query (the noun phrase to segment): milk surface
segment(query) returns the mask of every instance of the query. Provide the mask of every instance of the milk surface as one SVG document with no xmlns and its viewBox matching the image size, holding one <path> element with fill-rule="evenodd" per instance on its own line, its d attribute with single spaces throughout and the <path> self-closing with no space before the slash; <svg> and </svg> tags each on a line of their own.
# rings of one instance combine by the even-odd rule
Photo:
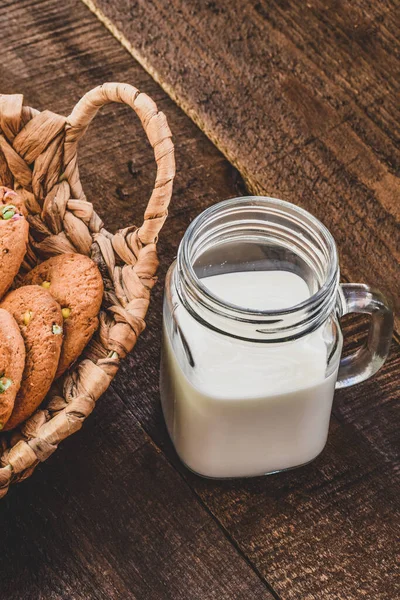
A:
<svg viewBox="0 0 400 600">
<path fill-rule="evenodd" d="M 292 342 L 265 344 L 237 340 L 209 329 L 194 319 L 181 304 L 177 306 L 174 315 L 184 339 L 178 338 L 172 348 L 170 334 L 164 329 L 161 377 L 161 398 L 168 429 L 177 451 L 184 463 L 197 473 L 211 477 L 234 477 L 259 475 L 304 464 L 317 456 L 322 450 L 326 442 L 337 369 L 326 379 L 327 351 L 322 329 Z M 266 310 L 290 308 L 307 299 L 310 295 L 307 285 L 298 275 L 284 271 L 232 272 L 205 278 L 201 281 L 212 293 L 225 301 L 244 308 Z"/>
</svg>

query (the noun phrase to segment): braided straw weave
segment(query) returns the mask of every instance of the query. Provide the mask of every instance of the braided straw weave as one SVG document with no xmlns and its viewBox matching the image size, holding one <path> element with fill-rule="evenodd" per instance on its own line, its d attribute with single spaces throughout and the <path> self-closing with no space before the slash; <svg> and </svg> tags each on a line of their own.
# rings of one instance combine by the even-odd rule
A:
<svg viewBox="0 0 400 600">
<path fill-rule="evenodd" d="M 83 421 L 92 411 L 98 398 L 109 386 L 118 369 L 120 360 L 132 349 L 145 326 L 145 318 L 158 264 L 156 249 L 157 236 L 166 219 L 175 172 L 174 149 L 166 117 L 146 94 L 127 84 L 107 83 L 85 94 L 67 118 L 46 110 L 41 112 L 23 105 L 23 95 L 0 95 L 0 184 L 15 189 L 25 199 L 30 227 L 30 240 L 22 271 L 30 270 L 37 263 L 56 254 L 75 252 L 88 255 L 96 262 L 102 275 L 105 288 L 99 328 L 81 358 L 65 376 L 54 384 L 41 408 L 16 431 L 1 435 L 0 498 L 6 494 L 10 484 L 28 477 L 39 462 L 46 460 L 56 449 L 59 442 L 81 428 Z M 85 195 L 80 181 L 77 160 L 77 145 L 101 106 L 112 102 L 125 103 L 136 112 L 154 150 L 157 167 L 155 186 L 146 209 L 142 227 L 127 227 L 113 235 L 107 231 Z"/>
</svg>

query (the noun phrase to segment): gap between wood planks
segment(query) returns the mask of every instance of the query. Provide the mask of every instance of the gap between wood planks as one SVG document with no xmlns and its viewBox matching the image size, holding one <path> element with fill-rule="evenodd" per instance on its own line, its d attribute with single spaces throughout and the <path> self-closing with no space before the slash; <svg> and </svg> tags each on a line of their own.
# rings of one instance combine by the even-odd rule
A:
<svg viewBox="0 0 400 600">
<path fill-rule="evenodd" d="M 189 102 L 186 102 L 162 76 L 146 57 L 137 49 L 117 27 L 92 0 L 81 0 L 89 9 L 103 24 L 113 36 L 133 57 L 171 98 L 193 121 L 202 131 L 240 172 L 250 192 L 256 194 L 262 194 L 266 192 L 261 185 L 255 180 L 250 175 L 244 164 L 240 164 L 236 157 L 233 156 L 229 150 L 207 125 L 198 113 L 196 109 L 191 107 Z M 396 343 L 400 343 L 400 319 L 395 313 L 395 325 L 396 333 L 395 337 Z M 330 132 L 342 126 L 346 119 L 337 122 Z"/>
<path fill-rule="evenodd" d="M 199 128 L 223 154 L 228 159 L 230 163 L 238 169 L 246 184 L 251 192 L 253 187 L 253 193 L 257 193 L 249 178 L 249 175 L 246 170 L 242 165 L 238 165 L 236 160 L 230 155 L 229 151 L 220 144 L 218 138 L 214 136 L 212 131 L 205 127 L 203 120 L 198 116 L 197 112 L 190 107 L 189 103 L 185 103 L 175 91 L 173 87 L 166 82 L 153 67 L 143 54 L 137 50 L 114 24 L 95 4 L 92 0 L 81 0 L 108 30 L 144 69 L 154 80 L 170 97 Z"/>
</svg>

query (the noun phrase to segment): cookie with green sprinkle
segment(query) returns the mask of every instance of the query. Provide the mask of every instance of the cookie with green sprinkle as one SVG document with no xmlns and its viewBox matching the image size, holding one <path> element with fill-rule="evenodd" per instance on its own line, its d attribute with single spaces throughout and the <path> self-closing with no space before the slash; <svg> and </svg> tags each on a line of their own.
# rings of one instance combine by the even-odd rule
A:
<svg viewBox="0 0 400 600">
<path fill-rule="evenodd" d="M 57 373 L 57 377 L 64 373 L 81 354 L 96 329 L 98 325 L 98 314 L 101 306 L 103 295 L 103 281 L 100 273 L 96 265 L 89 257 L 78 254 L 61 254 L 45 261 L 36 267 L 26 275 L 23 281 L 24 284 L 36 284 L 47 290 L 61 306 L 64 320 L 64 341 Z"/>
<path fill-rule="evenodd" d="M 0 431 L 4 428 L 13 410 L 17 393 L 19 391 L 25 364 L 25 349 L 24 342 L 17 323 L 11 314 L 4 309 L 0 309 Z"/>
<path fill-rule="evenodd" d="M 19 270 L 27 249 L 29 226 L 25 216 L 26 212 L 22 200 L 15 192 L 4 187 L 0 187 L 0 271 L 1 275 L 0 280 L 0 298 L 7 292 Z"/>
<path fill-rule="evenodd" d="M 11 189 L 4 186 L 0 186 L 0 204 L 5 205 L 15 205 L 19 213 L 26 217 L 27 217 L 28 213 L 23 198 L 15 191 Z"/>
<path fill-rule="evenodd" d="M 0 307 L 10 312 L 17 323 L 24 342 L 26 354 L 25 366 L 22 378 L 21 386 L 16 396 L 14 407 L 10 418 L 6 424 L 5 429 L 12 429 L 28 418 L 40 404 L 46 395 L 54 379 L 59 361 L 63 338 L 63 318 L 60 306 L 46 289 L 35 285 L 28 285 L 11 292 L 2 300 Z"/>
</svg>

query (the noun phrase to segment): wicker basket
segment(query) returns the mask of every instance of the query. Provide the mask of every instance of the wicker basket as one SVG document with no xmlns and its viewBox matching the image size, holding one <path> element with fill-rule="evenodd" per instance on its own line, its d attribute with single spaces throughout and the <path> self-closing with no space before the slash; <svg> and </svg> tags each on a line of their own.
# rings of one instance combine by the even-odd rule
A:
<svg viewBox="0 0 400 600">
<path fill-rule="evenodd" d="M 145 94 L 128 84 L 108 83 L 89 91 L 76 105 L 68 118 L 46 111 L 41 112 L 23 105 L 23 95 L 0 96 L 0 184 L 16 189 L 24 197 L 29 214 L 30 232 L 29 248 L 22 268 L 23 273 L 50 256 L 68 252 L 76 252 L 88 255 L 96 262 L 103 277 L 105 291 L 98 330 L 80 359 L 63 378 L 54 383 L 41 408 L 15 431 L 1 436 L 0 498 L 6 494 L 11 483 L 23 480 L 31 474 L 38 463 L 47 459 L 56 449 L 60 441 L 77 431 L 94 408 L 97 400 L 110 384 L 118 369 L 120 360 L 132 349 L 145 326 L 144 318 L 146 314 L 158 264 L 156 249 L 157 236 L 166 218 L 175 172 L 174 149 L 165 115 L 157 110 L 155 103 Z M 77 164 L 77 144 L 101 106 L 112 102 L 126 103 L 137 113 L 154 151 L 157 168 L 156 182 L 140 228 L 130 227 L 120 230 L 114 235 L 108 232 L 83 192 Z"/>
</svg>

